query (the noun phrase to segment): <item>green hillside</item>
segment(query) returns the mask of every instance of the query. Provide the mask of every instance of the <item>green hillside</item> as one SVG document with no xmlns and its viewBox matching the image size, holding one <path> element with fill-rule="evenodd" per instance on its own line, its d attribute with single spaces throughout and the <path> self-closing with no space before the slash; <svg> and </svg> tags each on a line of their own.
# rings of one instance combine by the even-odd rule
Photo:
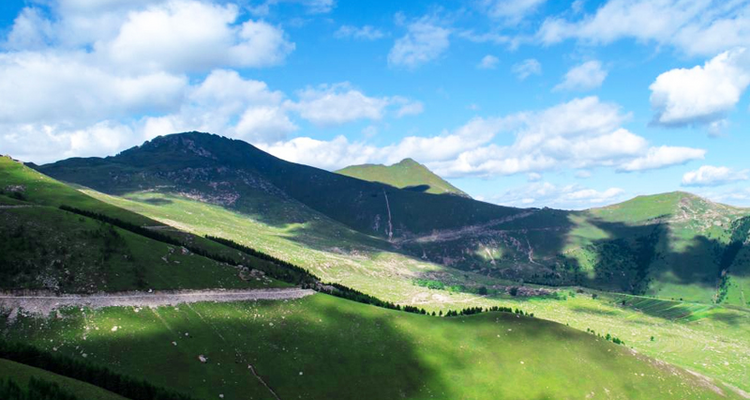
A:
<svg viewBox="0 0 750 400">
<path fill-rule="evenodd" d="M 5 380 L 9 380 L 17 385 L 24 391 L 28 391 L 32 378 L 36 379 L 48 384 L 57 385 L 62 392 L 76 396 L 77 399 L 84 400 L 128 400 L 123 397 L 105 390 L 93 385 L 63 376 L 52 373 L 47 371 L 8 360 L 0 359 L 0 384 Z"/>
<path fill-rule="evenodd" d="M 746 334 L 750 326 L 750 309 L 711 304 L 670 301 L 644 297 L 605 294 L 600 292 L 580 294 L 577 289 L 541 287 L 509 281 L 448 267 L 377 247 L 378 242 L 368 244 L 359 233 L 329 225 L 296 224 L 281 227 L 265 224 L 260 217 L 231 211 L 219 206 L 153 192 L 129 194 L 126 198 L 109 196 L 90 190 L 85 191 L 92 196 L 161 221 L 179 221 L 180 225 L 196 233 L 227 237 L 306 268 L 327 281 L 338 282 L 395 303 L 416 305 L 432 311 L 478 306 L 486 307 L 499 306 L 522 308 L 542 318 L 559 322 L 583 331 L 589 329 L 629 338 L 628 344 L 640 352 L 690 369 L 750 391 L 747 380 L 750 375 L 750 336 Z M 554 295 L 514 296 L 509 294 L 509 289 L 520 286 L 532 290 L 557 290 Z M 433 289 L 416 282 L 431 282 L 438 285 Z M 704 351 L 707 342 L 715 351 Z M 483 287 L 488 295 L 480 295 Z"/>
<path fill-rule="evenodd" d="M 408 158 L 390 166 L 369 164 L 349 166 L 335 172 L 340 174 L 367 181 L 384 183 L 398 188 L 434 194 L 448 194 L 469 197 L 468 195 L 435 174 L 423 165 L 418 163 L 412 159 Z"/>
<path fill-rule="evenodd" d="M 488 313 L 465 317 L 440 318 L 381 309 L 323 295 L 285 302 L 199 303 L 190 306 L 153 308 L 134 312 L 132 308 L 110 308 L 99 310 L 65 310 L 63 318 L 43 321 L 33 317 L 20 317 L 10 329 L 0 321 L 0 328 L 10 340 L 19 339 L 48 350 L 80 359 L 84 353 L 88 362 L 108 366 L 119 372 L 204 399 L 275 398 L 295 398 L 310 399 L 343 398 L 393 399 L 462 398 L 485 399 L 580 399 L 592 394 L 607 398 L 648 399 L 717 399 L 740 398 L 730 389 L 630 351 L 627 347 L 552 322 L 506 313 Z M 206 364 L 198 360 L 199 354 L 207 358 Z"/>
<path fill-rule="evenodd" d="M 0 275 L 0 289 L 44 289 L 67 293 L 132 290 L 137 289 L 195 289 L 219 287 L 234 288 L 273 287 L 287 285 L 272 279 L 261 281 L 240 279 L 238 267 L 224 263 L 224 258 L 232 258 L 250 268 L 265 269 L 264 261 L 258 260 L 197 236 L 185 233 L 145 217 L 95 199 L 5 157 L 0 157 L 0 199 L 4 199 L 0 206 Z M 60 209 L 61 204 L 101 214 L 139 226 L 146 226 L 162 235 L 218 256 L 219 260 L 197 254 L 183 247 L 150 238 L 96 219 Z"/>
</svg>

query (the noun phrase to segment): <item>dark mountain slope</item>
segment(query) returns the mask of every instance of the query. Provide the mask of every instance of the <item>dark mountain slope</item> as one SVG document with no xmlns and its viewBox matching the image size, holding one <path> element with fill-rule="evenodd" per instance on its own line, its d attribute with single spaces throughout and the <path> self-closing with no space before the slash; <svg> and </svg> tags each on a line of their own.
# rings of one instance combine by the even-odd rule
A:
<svg viewBox="0 0 750 400">
<path fill-rule="evenodd" d="M 368 182 L 303 165 L 283 161 L 244 142 L 204 133 L 190 132 L 159 137 L 140 146 L 129 149 L 116 156 L 103 158 L 70 159 L 38 167 L 40 171 L 58 179 L 83 185 L 109 194 L 120 194 L 149 189 L 158 189 L 179 192 L 242 210 L 246 203 L 261 192 L 277 197 L 287 196 L 331 218 L 362 232 L 388 237 L 396 237 L 429 232 L 436 229 L 452 229 L 513 216 L 526 212 L 519 209 L 498 206 L 456 196 L 441 196 L 398 189 L 381 183 Z"/>
</svg>

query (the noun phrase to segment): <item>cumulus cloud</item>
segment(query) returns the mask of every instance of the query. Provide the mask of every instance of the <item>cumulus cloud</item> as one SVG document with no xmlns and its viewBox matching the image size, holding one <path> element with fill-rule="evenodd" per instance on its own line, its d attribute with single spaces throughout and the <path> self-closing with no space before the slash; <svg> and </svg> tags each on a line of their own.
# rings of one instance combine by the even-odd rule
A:
<svg viewBox="0 0 750 400">
<path fill-rule="evenodd" d="M 746 169 L 742 170 L 737 170 L 723 166 L 719 167 L 709 165 L 705 165 L 696 170 L 687 172 L 683 175 L 682 182 L 682 186 L 717 186 L 738 181 L 744 181 L 750 179 L 750 170 Z"/>
<path fill-rule="evenodd" d="M 538 207 L 547 206 L 566 209 L 583 209 L 615 202 L 622 199 L 626 193 L 622 188 L 612 187 L 602 190 L 587 188 L 577 184 L 567 185 L 558 185 L 548 182 L 534 182 L 524 186 L 511 189 L 501 194 L 489 197 L 488 201 L 502 205 L 520 207 Z"/>
<path fill-rule="evenodd" d="M 485 55 L 477 66 L 477 68 L 482 69 L 494 69 L 496 68 L 498 63 L 499 63 L 499 59 L 497 57 L 490 55 Z"/>
<path fill-rule="evenodd" d="M 750 6 L 745 2 L 730 2 L 719 0 L 691 1 L 675 0 L 609 0 L 592 14 L 583 15 L 574 21 L 559 17 L 548 17 L 537 32 L 537 39 L 544 44 L 553 44 L 568 39 L 577 39 L 590 44 L 608 44 L 624 38 L 631 38 L 641 42 L 653 42 L 663 45 L 671 45 L 690 55 L 712 55 L 736 46 L 750 46 Z"/>
<path fill-rule="evenodd" d="M 295 46 L 285 39 L 283 31 L 262 21 L 249 20 L 235 26 L 239 15 L 237 7 L 230 4 L 223 6 L 192 1 L 178 1 L 159 6 L 153 6 L 141 11 L 131 12 L 115 38 L 110 42 L 97 42 L 96 51 L 104 53 L 114 62 L 129 68 L 145 68 L 159 70 L 207 70 L 217 66 L 262 67 L 280 64 Z"/>
<path fill-rule="evenodd" d="M 407 27 L 407 34 L 396 40 L 388 55 L 388 61 L 389 65 L 399 67 L 404 67 L 412 69 L 429 62 L 438 59 L 449 47 L 449 38 L 451 31 L 439 25 L 435 18 L 431 17 L 424 17 L 411 23 Z"/>
<path fill-rule="evenodd" d="M 566 74 L 562 82 L 555 86 L 554 90 L 563 90 L 586 91 L 600 87 L 607 75 L 607 71 L 602 68 L 601 61 L 593 60 L 571 68 Z"/>
<path fill-rule="evenodd" d="M 389 106 L 398 106 L 396 117 L 401 117 L 419 114 L 423 111 L 423 104 L 400 96 L 386 97 L 371 97 L 354 88 L 349 82 L 330 85 L 321 85 L 317 87 L 309 87 L 298 92 L 299 100 L 295 102 L 290 100 L 285 102 L 285 108 L 296 112 L 303 118 L 318 126 L 325 127 L 339 125 L 363 119 L 376 120 L 382 120 Z"/>
<path fill-rule="evenodd" d="M 542 71 L 540 62 L 535 59 L 527 59 L 514 65 L 511 70 L 518 78 L 518 79 L 523 80 L 532 75 L 540 75 Z"/>
<path fill-rule="evenodd" d="M 50 53 L 14 52 L 0 54 L 0 123 L 54 122 L 63 120 L 90 123 L 107 118 L 121 117 L 147 111 L 162 112 L 176 109 L 188 84 L 186 77 L 162 72 L 155 72 L 132 75 L 120 75 L 88 63 L 84 53 L 67 54 L 61 57 Z"/>
<path fill-rule="evenodd" d="M 385 98 L 368 97 L 358 90 L 354 89 L 347 83 L 332 85 L 322 85 L 316 88 L 311 87 L 298 92 L 299 102 L 287 102 L 286 107 L 298 112 L 301 117 L 319 126 L 328 126 L 337 125 L 361 119 L 380 120 L 383 116 L 386 108 L 389 104 L 389 100 Z"/>
<path fill-rule="evenodd" d="M 267 147 L 273 154 L 296 161 L 319 163 L 314 165 L 325 167 L 344 167 L 357 155 L 358 162 L 381 162 L 392 163 L 408 157 L 418 159 L 441 176 L 449 177 L 478 176 L 486 177 L 519 174 L 530 174 L 565 168 L 583 169 L 599 167 L 608 167 L 624 172 L 661 168 L 701 158 L 706 152 L 701 149 L 664 146 L 654 147 L 644 138 L 621 127 L 630 118 L 615 104 L 601 102 L 597 97 L 587 97 L 566 102 L 539 112 L 525 112 L 502 117 L 474 118 L 459 128 L 432 136 L 408 136 L 395 143 L 380 147 L 363 142 L 351 142 L 341 137 L 330 143 L 332 151 L 317 152 L 328 144 L 324 141 L 295 139 L 289 143 L 278 143 Z M 493 141 L 502 133 L 512 134 L 515 138 L 511 145 L 499 145 Z M 316 154 L 310 154 L 310 146 L 314 146 Z"/>
<path fill-rule="evenodd" d="M 339 28 L 334 34 L 335 38 L 351 38 L 365 40 L 375 40 L 385 37 L 384 33 L 378 29 L 371 26 L 367 25 L 360 27 L 353 26 L 349 25 L 344 25 Z"/>
<path fill-rule="evenodd" d="M 750 83 L 750 53 L 744 48 L 741 48 L 721 53 L 701 66 L 696 66 L 690 69 L 674 69 L 661 74 L 650 86 L 652 93 L 650 99 L 651 105 L 655 112 L 654 122 L 664 126 L 709 125 L 714 133 L 721 129 L 722 121 L 728 112 L 732 110 Z"/>
<path fill-rule="evenodd" d="M 664 146 L 654 147 L 649 149 L 646 155 L 639 157 L 620 166 L 618 170 L 625 172 L 641 171 L 646 170 L 663 168 L 668 166 L 677 165 L 681 165 L 693 160 L 704 159 L 706 151 L 702 149 L 684 147 Z"/>
</svg>

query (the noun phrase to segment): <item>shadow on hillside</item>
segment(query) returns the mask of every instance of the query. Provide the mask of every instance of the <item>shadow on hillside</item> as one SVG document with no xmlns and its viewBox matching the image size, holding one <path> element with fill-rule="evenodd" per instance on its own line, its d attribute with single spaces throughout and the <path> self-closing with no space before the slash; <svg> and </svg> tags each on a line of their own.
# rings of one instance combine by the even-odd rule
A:
<svg viewBox="0 0 750 400">
<path fill-rule="evenodd" d="M 102 327 L 99 331 L 89 332 L 85 340 L 79 335 L 71 335 L 57 351 L 80 360 L 83 353 L 88 355 L 87 360 L 125 374 L 199 398 L 216 398 L 220 393 L 229 398 L 271 398 L 268 391 L 252 373 L 247 365 L 252 365 L 260 378 L 282 398 L 360 398 L 383 399 L 437 397 L 450 398 L 456 388 L 450 388 L 432 367 L 421 358 L 414 339 L 397 328 L 395 317 L 430 318 L 385 310 L 333 298 L 319 298 L 311 298 L 290 302 L 199 303 L 174 307 L 144 309 L 137 313 L 130 308 L 111 308 L 91 313 L 84 319 L 79 313 L 75 322 L 65 324 L 65 334 L 52 331 L 64 327 L 59 320 L 39 330 L 42 319 L 25 320 L 25 329 L 18 324 L 6 331 L 6 338 L 39 345 L 49 350 L 48 337 L 62 337 L 73 332 L 84 332 L 84 325 Z M 461 360 L 448 358 L 449 368 L 464 369 Z M 208 363 L 198 361 L 199 354 L 208 357 Z M 109 331 L 113 323 L 119 326 L 119 331 Z"/>
<path fill-rule="evenodd" d="M 424 193 L 428 192 L 432 186 L 425 184 L 422 185 L 408 186 L 403 188 L 403 190 Z"/>
</svg>

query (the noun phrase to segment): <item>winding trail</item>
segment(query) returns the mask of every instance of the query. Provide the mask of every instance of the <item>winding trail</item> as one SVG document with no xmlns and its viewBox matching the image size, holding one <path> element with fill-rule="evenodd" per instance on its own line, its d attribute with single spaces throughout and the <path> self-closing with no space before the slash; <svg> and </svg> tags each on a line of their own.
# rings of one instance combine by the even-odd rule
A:
<svg viewBox="0 0 750 400">
<path fill-rule="evenodd" d="M 72 306 L 98 308 L 120 306 L 152 307 L 201 302 L 224 302 L 258 300 L 280 300 L 301 298 L 315 293 L 312 289 L 290 288 L 282 288 L 278 289 L 217 290 L 191 290 L 160 292 L 126 292 L 106 294 L 82 295 L 59 295 L 45 294 L 22 296 L 0 294 L 0 308 L 11 309 L 11 316 L 17 315 L 19 308 L 28 313 L 48 315 L 52 311 L 59 308 Z"/>
</svg>

